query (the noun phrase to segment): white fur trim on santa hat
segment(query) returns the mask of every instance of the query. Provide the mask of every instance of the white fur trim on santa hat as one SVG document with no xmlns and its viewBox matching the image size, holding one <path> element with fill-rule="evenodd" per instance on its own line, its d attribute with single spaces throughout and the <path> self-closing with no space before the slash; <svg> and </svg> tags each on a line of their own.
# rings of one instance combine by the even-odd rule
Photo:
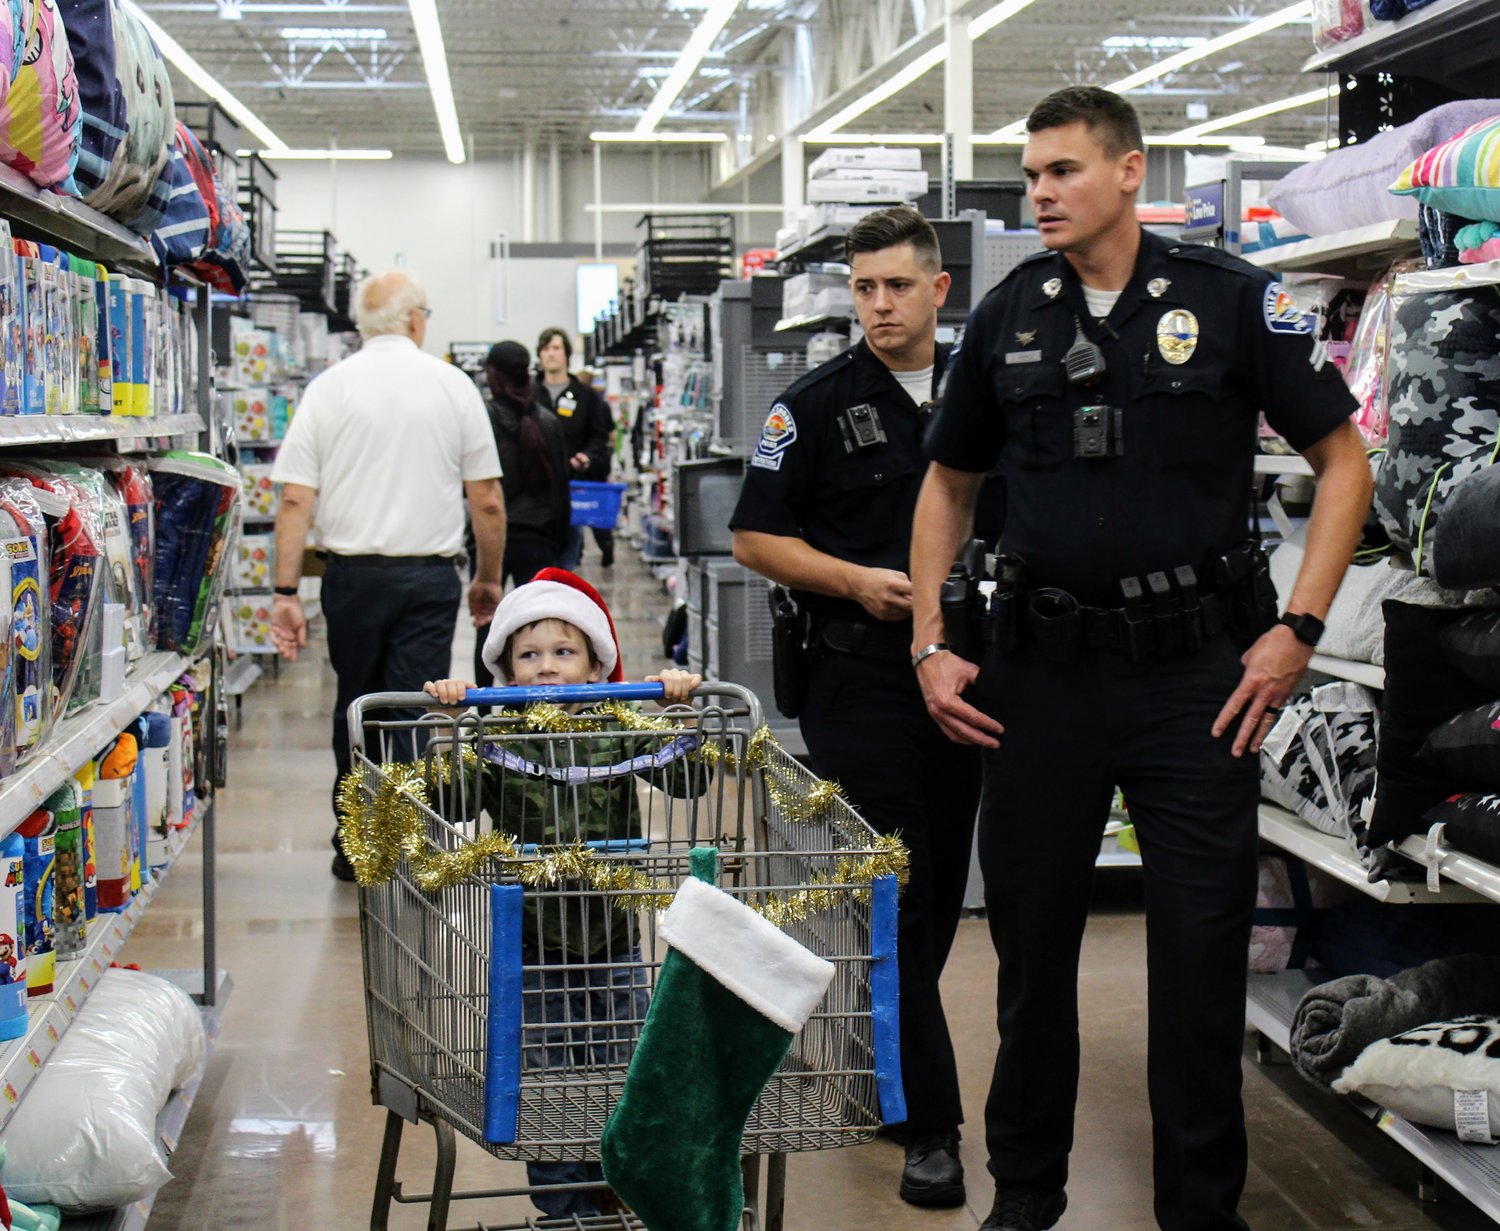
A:
<svg viewBox="0 0 1500 1231">
<path fill-rule="evenodd" d="M 541 620 L 558 619 L 574 625 L 586 636 L 601 666 L 600 677 L 608 679 L 618 660 L 618 652 L 605 611 L 577 588 L 554 581 L 533 581 L 513 589 L 497 606 L 482 652 L 483 661 L 498 681 L 506 676 L 500 660 L 508 640 L 518 630 Z"/>
</svg>

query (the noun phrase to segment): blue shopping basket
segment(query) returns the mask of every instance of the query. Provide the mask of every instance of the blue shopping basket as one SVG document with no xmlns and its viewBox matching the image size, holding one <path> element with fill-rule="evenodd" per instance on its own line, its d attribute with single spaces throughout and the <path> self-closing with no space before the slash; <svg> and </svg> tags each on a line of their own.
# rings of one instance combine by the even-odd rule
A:
<svg viewBox="0 0 1500 1231">
<path fill-rule="evenodd" d="M 623 483 L 583 481 L 571 481 L 570 485 L 571 511 L 571 525 L 608 529 L 614 528 L 618 520 L 623 497 L 628 485 Z"/>
</svg>

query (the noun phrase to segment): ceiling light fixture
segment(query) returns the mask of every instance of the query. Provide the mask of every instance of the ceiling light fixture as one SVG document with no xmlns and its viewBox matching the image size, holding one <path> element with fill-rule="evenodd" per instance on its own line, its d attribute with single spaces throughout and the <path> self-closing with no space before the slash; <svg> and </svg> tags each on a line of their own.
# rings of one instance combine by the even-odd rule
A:
<svg viewBox="0 0 1500 1231">
<path fill-rule="evenodd" d="M 835 145 L 942 144 L 943 136 L 934 133 L 895 132 L 891 133 L 851 133 L 842 132 L 808 135 L 804 140 L 808 144 Z"/>
<path fill-rule="evenodd" d="M 155 42 L 162 55 L 183 74 L 191 84 L 220 104 L 228 114 L 270 149 L 278 150 L 287 148 L 284 142 L 256 115 L 205 69 L 132 0 L 120 0 L 121 7 L 138 21 Z"/>
<path fill-rule="evenodd" d="M 696 72 L 700 63 L 738 6 L 739 0 L 713 0 L 692 34 L 669 74 L 638 121 L 635 132 L 649 135 L 663 118 Z"/>
<path fill-rule="evenodd" d="M 466 156 L 461 136 L 442 32 L 434 0 L 407 0 L 416 33 L 446 155 L 450 163 L 463 164 Z"/>
<path fill-rule="evenodd" d="M 1311 0 L 1299 0 L 1299 2 L 1236 29 L 1165 58 L 1155 64 L 1105 86 L 1115 93 L 1126 93 L 1193 63 L 1288 24 L 1306 20 L 1311 17 Z"/>
<path fill-rule="evenodd" d="M 1275 114 L 1335 98 L 1340 93 L 1340 86 L 1335 83 L 1318 89 L 1247 109 L 1185 128 L 1171 135 L 1189 139 Z"/>
<path fill-rule="evenodd" d="M 805 135 L 806 140 L 823 143 L 845 124 L 893 96 L 920 78 L 947 58 L 947 43 L 939 43 L 916 57 L 903 68 Z M 975 40 L 1031 5 L 1036 0 L 1003 0 L 970 21 L 967 31 L 970 39 Z"/>
<path fill-rule="evenodd" d="M 660 143 L 713 144 L 726 142 L 727 136 L 724 132 L 701 131 L 665 131 L 641 132 L 633 130 L 612 131 L 602 130 L 589 133 L 593 142 L 607 143 Z"/>
<path fill-rule="evenodd" d="M 1298 2 L 1222 35 L 1181 51 L 1137 72 L 1106 85 L 1106 89 L 1116 93 L 1127 93 L 1191 64 L 1288 24 L 1308 20 L 1311 15 L 1311 0 L 1298 0 Z M 1023 118 L 995 130 L 986 137 L 975 140 L 987 144 L 1024 144 L 1025 122 Z"/>
</svg>

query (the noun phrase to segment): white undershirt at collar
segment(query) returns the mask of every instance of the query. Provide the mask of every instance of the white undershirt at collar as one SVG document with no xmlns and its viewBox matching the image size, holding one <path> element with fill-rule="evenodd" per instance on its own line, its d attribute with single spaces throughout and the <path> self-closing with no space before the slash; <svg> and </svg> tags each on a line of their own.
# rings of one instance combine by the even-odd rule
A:
<svg viewBox="0 0 1500 1231">
<path fill-rule="evenodd" d="M 915 405 L 919 407 L 932 400 L 932 384 L 934 365 L 929 365 L 923 369 L 908 371 L 891 371 L 893 375 L 912 399 Z"/>
<path fill-rule="evenodd" d="M 1109 315 L 1122 292 L 1101 290 L 1082 284 L 1082 289 L 1089 315 L 1096 320 L 1103 320 Z"/>
</svg>

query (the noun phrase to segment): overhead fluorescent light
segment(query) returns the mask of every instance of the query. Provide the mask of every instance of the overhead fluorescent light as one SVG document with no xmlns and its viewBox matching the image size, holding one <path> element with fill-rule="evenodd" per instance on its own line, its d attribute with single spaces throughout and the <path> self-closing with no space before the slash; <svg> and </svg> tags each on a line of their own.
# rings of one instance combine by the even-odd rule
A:
<svg viewBox="0 0 1500 1231">
<path fill-rule="evenodd" d="M 415 29 L 446 155 L 451 163 L 462 164 L 466 158 L 460 131 L 442 32 L 434 0 L 407 0 Z"/>
<path fill-rule="evenodd" d="M 1168 134 L 1154 135 L 1146 134 L 1143 139 L 1146 146 L 1216 147 L 1232 147 L 1244 144 L 1263 143 L 1264 137 L 1184 136 L 1180 134 Z M 999 145 L 1024 146 L 1028 136 L 1024 131 L 1006 132 L 998 135 L 994 133 L 971 138 L 975 145 L 995 146 Z"/>
<path fill-rule="evenodd" d="M 940 43 L 916 58 L 896 73 L 807 134 L 805 139 L 820 142 L 850 121 L 898 93 L 947 59 L 946 43 Z M 1036 0 L 1003 0 L 971 20 L 967 29 L 969 39 L 975 40 L 1031 5 Z"/>
<path fill-rule="evenodd" d="M 154 41 L 162 55 L 186 77 L 188 81 L 219 104 L 234 119 L 270 149 L 286 149 L 285 143 L 245 105 L 205 69 L 132 0 L 120 0 L 121 8 L 137 19 Z"/>
<path fill-rule="evenodd" d="M 1311 17 L 1311 0 L 1298 0 L 1298 2 L 1222 35 L 1181 51 L 1137 72 L 1108 84 L 1104 88 L 1116 93 L 1127 93 L 1200 60 L 1286 25 L 1307 20 Z M 1014 144 L 1016 135 L 1022 135 L 1024 144 L 1025 120 L 1021 119 L 997 129 L 981 141 L 986 144 Z"/>
<path fill-rule="evenodd" d="M 285 148 L 278 150 L 263 149 L 255 152 L 262 158 L 268 160 L 300 160 L 305 161 L 328 160 L 390 160 L 394 153 L 389 149 L 367 148 L 363 149 L 357 148 L 311 149 Z M 240 150 L 237 155 L 243 157 L 249 155 L 252 151 Z"/>
<path fill-rule="evenodd" d="M 968 34 L 971 40 L 977 39 L 992 29 L 1028 7 L 1035 0 L 1004 0 L 974 18 L 968 26 Z"/>
<path fill-rule="evenodd" d="M 1307 20 L 1311 15 L 1311 0 L 1299 0 L 1299 2 L 1222 35 L 1181 51 L 1135 73 L 1109 84 L 1105 88 L 1117 93 L 1126 93 L 1178 70 L 1187 65 L 1291 23 Z"/>
<path fill-rule="evenodd" d="M 384 41 L 389 37 L 386 28 L 372 27 L 283 27 L 279 33 L 283 40 L 297 42 L 371 42 Z"/>
<path fill-rule="evenodd" d="M 700 63 L 738 6 L 739 0 L 712 0 L 670 72 L 637 123 L 636 131 L 643 134 L 652 132 L 668 111 L 697 70 Z"/>
<path fill-rule="evenodd" d="M 606 143 L 661 143 L 712 144 L 725 142 L 728 135 L 722 132 L 702 131 L 656 131 L 643 133 L 633 130 L 601 130 L 590 132 L 590 139 L 595 142 Z"/>
<path fill-rule="evenodd" d="M 1208 41 L 1206 36 L 1151 35 L 1115 35 L 1104 38 L 1101 45 L 1107 50 L 1161 50 L 1194 48 Z"/>
<path fill-rule="evenodd" d="M 1183 137 L 1195 137 L 1301 107 L 1323 102 L 1338 95 L 1341 87 L 1335 83 L 1324 87 L 1255 107 L 1250 108 L 1179 130 L 1174 136 Z"/>
</svg>

